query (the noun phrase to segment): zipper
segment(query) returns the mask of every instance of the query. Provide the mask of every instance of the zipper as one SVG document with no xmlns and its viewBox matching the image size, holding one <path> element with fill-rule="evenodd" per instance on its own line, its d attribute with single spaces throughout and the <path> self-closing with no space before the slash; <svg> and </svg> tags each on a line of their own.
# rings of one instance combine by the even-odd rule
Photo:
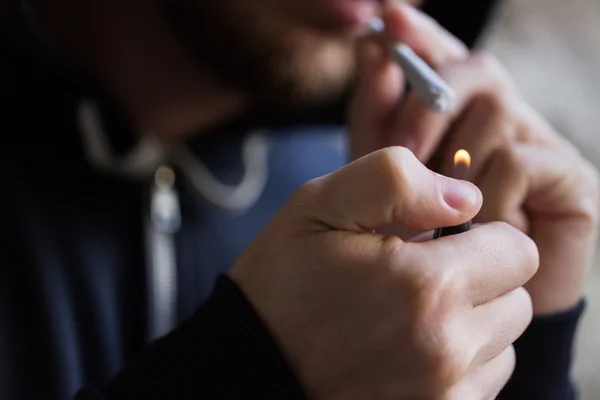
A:
<svg viewBox="0 0 600 400">
<path fill-rule="evenodd" d="M 175 234 L 179 231 L 181 224 L 181 214 L 179 198 L 175 186 L 175 173 L 169 166 L 163 165 L 157 169 L 150 187 L 150 209 L 146 219 L 146 225 L 148 268 L 147 274 L 148 306 L 148 340 L 152 341 L 170 332 L 177 325 L 177 263 L 175 245 Z"/>
</svg>

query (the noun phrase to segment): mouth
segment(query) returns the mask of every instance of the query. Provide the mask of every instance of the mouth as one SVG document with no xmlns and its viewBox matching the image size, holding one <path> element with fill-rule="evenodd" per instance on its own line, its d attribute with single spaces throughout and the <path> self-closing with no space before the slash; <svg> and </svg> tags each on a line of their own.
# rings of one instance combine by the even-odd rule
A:
<svg viewBox="0 0 600 400">
<path fill-rule="evenodd" d="M 367 25 L 371 19 L 379 14 L 382 6 L 383 0 L 323 0 L 322 2 L 325 9 L 324 12 L 329 15 L 329 18 L 339 24 L 354 28 Z"/>
</svg>

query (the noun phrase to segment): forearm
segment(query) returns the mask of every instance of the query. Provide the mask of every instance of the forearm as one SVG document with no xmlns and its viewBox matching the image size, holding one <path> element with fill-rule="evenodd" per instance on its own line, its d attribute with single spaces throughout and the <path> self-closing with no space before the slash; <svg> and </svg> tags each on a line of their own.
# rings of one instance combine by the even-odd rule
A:
<svg viewBox="0 0 600 400">
<path fill-rule="evenodd" d="M 503 400 L 523 399 L 534 400 L 572 400 L 577 398 L 577 392 L 570 375 L 572 365 L 574 341 L 577 326 L 586 304 L 583 300 L 578 306 L 566 312 L 550 316 L 534 318 L 528 329 L 515 344 L 517 363 L 513 376 L 504 389 L 500 397 Z"/>
<path fill-rule="evenodd" d="M 302 399 L 304 395 L 277 349 L 272 338 L 238 288 L 228 278 L 220 278 L 211 297 L 188 322 L 171 334 L 153 344 L 143 356 L 120 372 L 101 392 L 81 391 L 76 400 L 158 399 L 169 398 L 178 399 L 193 398 L 214 399 L 218 398 L 237 399 L 255 398 L 266 399 Z"/>
</svg>

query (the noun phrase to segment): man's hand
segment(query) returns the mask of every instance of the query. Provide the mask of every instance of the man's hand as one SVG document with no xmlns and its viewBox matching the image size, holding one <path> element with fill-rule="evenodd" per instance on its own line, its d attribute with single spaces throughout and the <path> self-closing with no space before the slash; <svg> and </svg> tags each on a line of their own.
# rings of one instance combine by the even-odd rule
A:
<svg viewBox="0 0 600 400">
<path fill-rule="evenodd" d="M 532 314 L 530 298 L 522 286 L 537 271 L 538 255 L 535 245 L 527 236 L 507 224 L 497 223 L 478 227 L 465 234 L 421 243 L 407 243 L 395 236 L 384 236 L 373 233 L 377 228 L 394 222 L 425 230 L 438 226 L 460 224 L 470 219 L 481 209 L 481 193 L 473 184 L 444 177 L 429 170 L 406 149 L 395 147 L 370 154 L 329 175 L 307 183 L 294 195 L 236 263 L 230 273 L 270 329 L 305 388 L 310 399 L 408 399 L 423 398 L 472 399 L 495 398 L 513 371 L 515 356 L 511 345 L 529 324 Z"/>
<path fill-rule="evenodd" d="M 599 185 L 596 171 L 575 148 L 558 134 L 522 99 L 506 71 L 494 57 L 483 53 L 470 53 L 459 41 L 417 10 L 407 6 L 389 7 L 385 15 L 388 36 L 411 46 L 434 67 L 456 92 L 459 101 L 456 109 L 446 114 L 437 114 L 427 109 L 415 94 L 403 95 L 403 75 L 384 53 L 381 44 L 372 38 L 360 42 L 360 81 L 350 114 L 353 142 L 353 155 L 357 157 L 379 148 L 394 145 L 406 146 L 431 168 L 442 173 L 450 174 L 454 152 L 462 147 L 472 154 L 471 178 L 482 190 L 485 200 L 476 221 L 506 221 L 529 235 L 536 243 L 540 252 L 540 271 L 526 286 L 531 295 L 536 315 L 559 312 L 573 307 L 582 297 L 584 281 L 596 243 L 599 208 Z"/>
</svg>

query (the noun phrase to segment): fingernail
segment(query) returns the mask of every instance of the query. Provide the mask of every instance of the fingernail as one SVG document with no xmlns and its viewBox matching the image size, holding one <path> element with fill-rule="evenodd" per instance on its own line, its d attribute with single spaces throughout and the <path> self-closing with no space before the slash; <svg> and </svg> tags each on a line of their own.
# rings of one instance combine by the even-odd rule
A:
<svg viewBox="0 0 600 400">
<path fill-rule="evenodd" d="M 472 207 L 478 202 L 479 190 L 472 184 L 468 182 L 453 179 L 445 177 L 443 177 L 442 191 L 444 200 L 448 206 L 460 212 L 466 211 Z"/>
</svg>

